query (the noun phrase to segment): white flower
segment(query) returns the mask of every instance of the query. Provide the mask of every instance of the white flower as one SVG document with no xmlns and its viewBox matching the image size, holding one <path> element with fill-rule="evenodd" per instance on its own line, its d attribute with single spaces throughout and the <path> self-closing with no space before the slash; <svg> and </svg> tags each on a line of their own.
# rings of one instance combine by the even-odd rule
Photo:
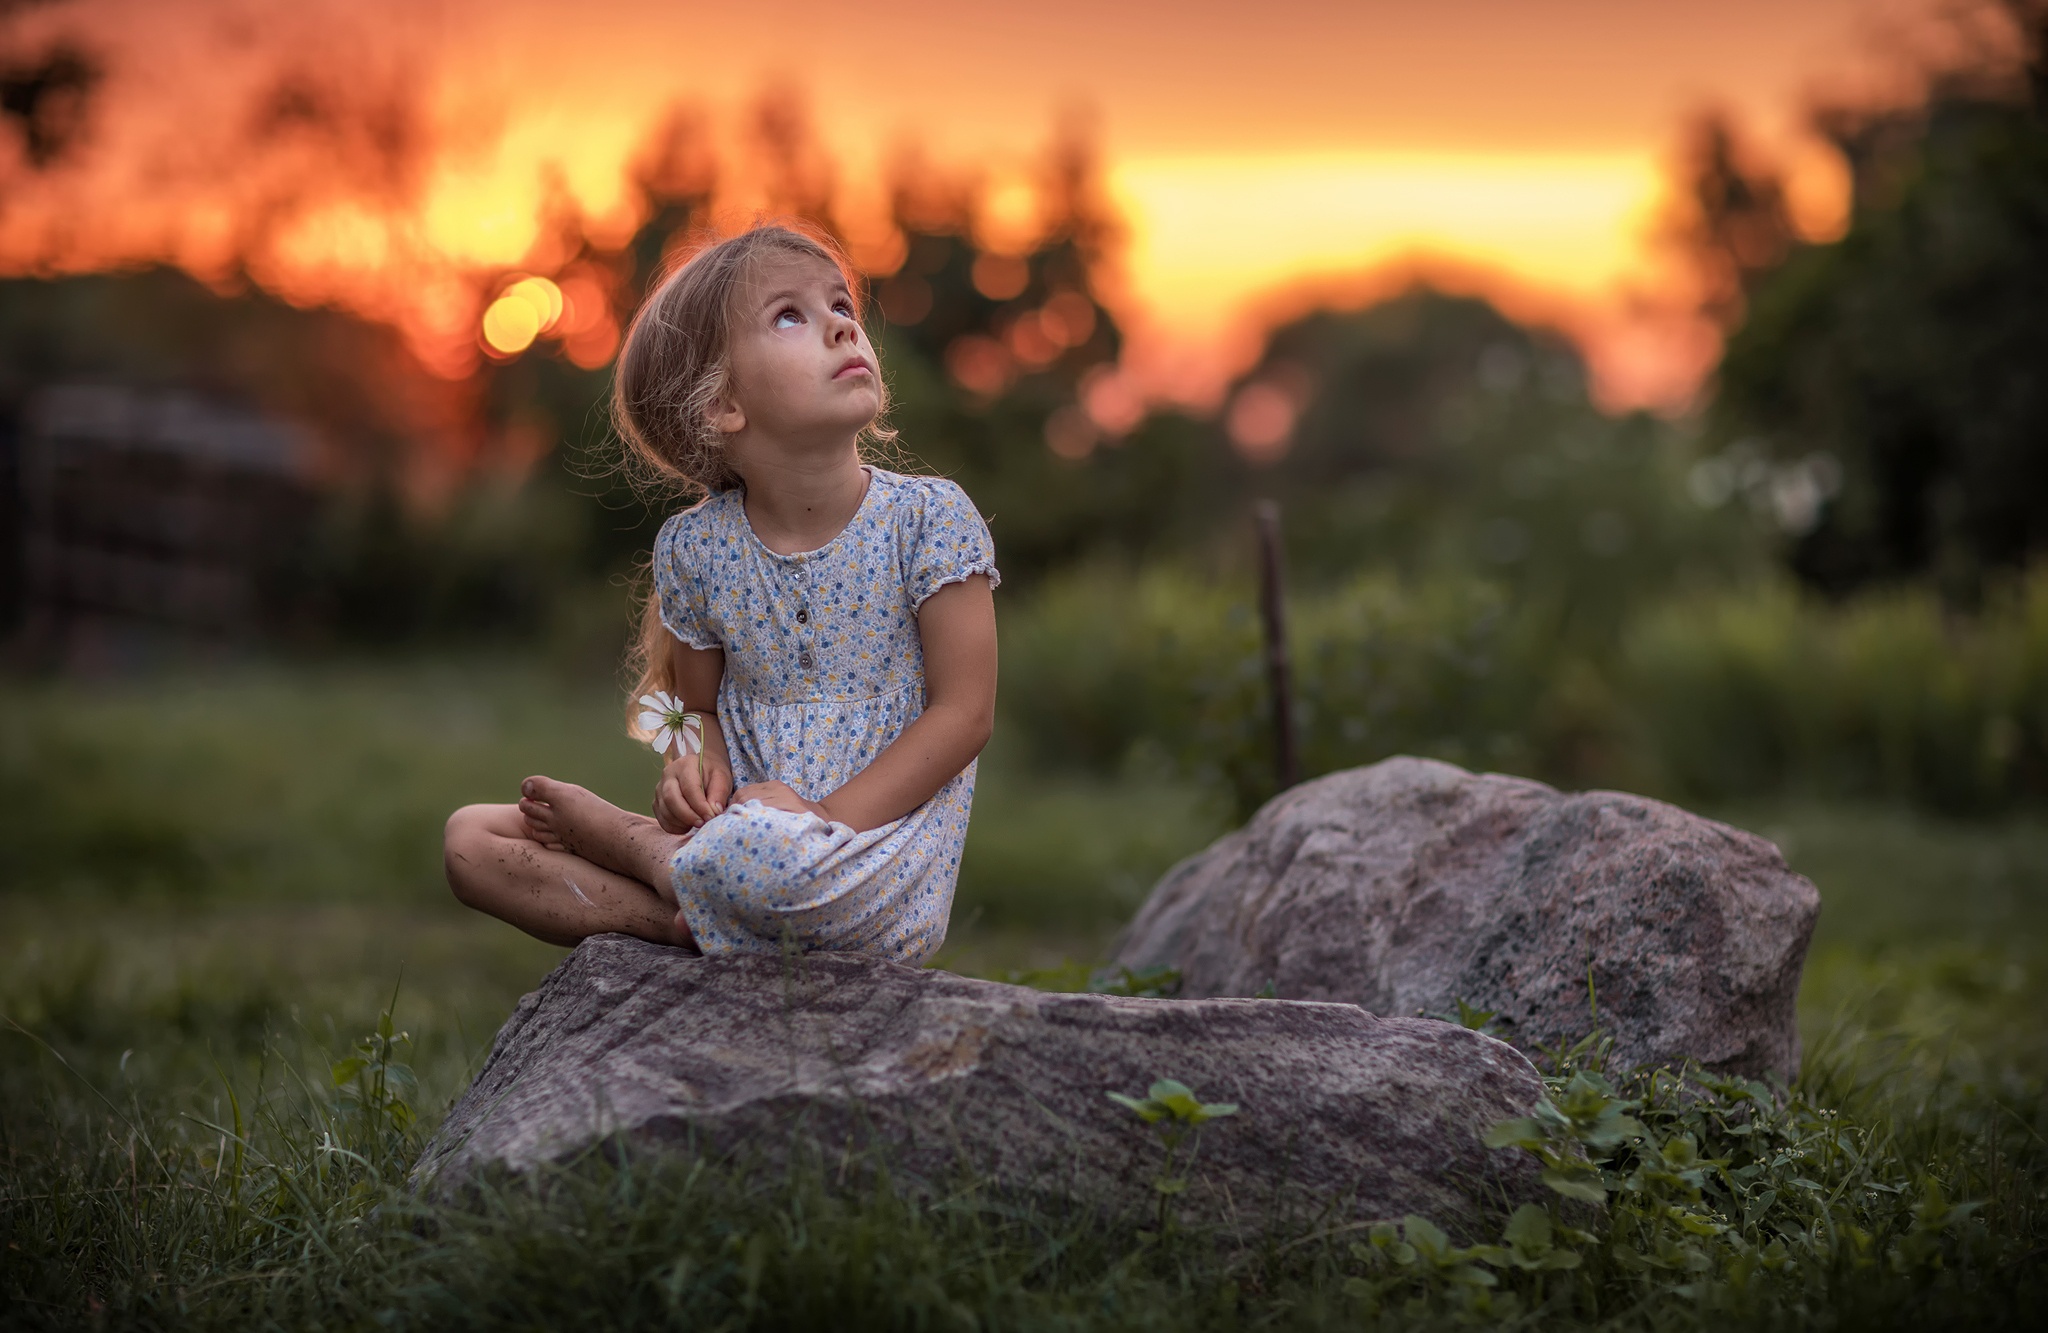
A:
<svg viewBox="0 0 2048 1333">
<path fill-rule="evenodd" d="M 657 691 L 639 698 L 642 711 L 636 719 L 639 730 L 652 734 L 651 744 L 656 753 L 666 758 L 672 742 L 676 745 L 678 759 L 685 754 L 702 754 L 702 714 L 684 708 L 682 701 L 664 691 Z"/>
</svg>

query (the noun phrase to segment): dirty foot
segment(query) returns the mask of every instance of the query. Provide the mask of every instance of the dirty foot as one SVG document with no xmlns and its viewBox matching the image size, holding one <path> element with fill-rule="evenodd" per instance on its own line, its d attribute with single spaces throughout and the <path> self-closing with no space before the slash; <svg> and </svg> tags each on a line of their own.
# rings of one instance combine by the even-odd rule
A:
<svg viewBox="0 0 2048 1333">
<path fill-rule="evenodd" d="M 687 838 L 667 833 L 653 819 L 623 810 L 582 787 L 536 775 L 522 783 L 522 797 L 518 806 L 532 839 L 551 850 L 566 851 L 596 865 L 648 884 L 665 897 L 670 897 L 668 863 Z"/>
</svg>

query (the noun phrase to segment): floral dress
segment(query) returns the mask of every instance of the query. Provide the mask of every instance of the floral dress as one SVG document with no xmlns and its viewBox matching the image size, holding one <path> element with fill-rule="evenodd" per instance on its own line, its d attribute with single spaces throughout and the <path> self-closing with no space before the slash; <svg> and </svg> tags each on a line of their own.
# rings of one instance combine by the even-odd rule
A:
<svg viewBox="0 0 2048 1333">
<path fill-rule="evenodd" d="M 950 481 L 870 469 L 871 481 L 855 516 L 835 539 L 814 551 L 782 555 L 762 544 L 746 517 L 740 490 L 725 491 L 666 521 L 654 546 L 653 573 L 662 624 L 684 644 L 725 653 L 717 710 L 737 785 L 779 779 L 808 800 L 819 801 L 865 768 L 923 711 L 926 693 L 916 611 L 939 588 L 980 573 L 999 583 L 989 530 L 964 492 Z M 750 801 L 709 820 L 674 854 L 671 878 L 683 916 L 705 955 L 779 951 L 787 938 L 800 948 L 857 951 L 917 963 L 943 943 L 969 817 L 976 766 L 972 763 L 923 804 L 895 821 L 867 831 Z"/>
</svg>

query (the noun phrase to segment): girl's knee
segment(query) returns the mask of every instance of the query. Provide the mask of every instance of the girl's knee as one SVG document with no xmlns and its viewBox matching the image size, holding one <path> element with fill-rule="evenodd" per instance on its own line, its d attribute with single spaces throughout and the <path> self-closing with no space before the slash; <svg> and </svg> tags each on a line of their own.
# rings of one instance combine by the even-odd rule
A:
<svg viewBox="0 0 2048 1333">
<path fill-rule="evenodd" d="M 472 805 L 456 810 L 444 825 L 444 872 L 455 898 L 469 907 L 480 907 L 488 895 L 487 872 L 493 843 L 503 841 L 503 834 L 495 826 L 501 823 L 500 812 L 514 807 Z"/>
<path fill-rule="evenodd" d="M 461 807 L 450 815 L 444 827 L 444 838 L 453 838 L 460 832 L 472 835 L 490 833 L 502 836 L 510 835 L 523 836 L 523 821 L 516 804 L 478 803 Z"/>
</svg>

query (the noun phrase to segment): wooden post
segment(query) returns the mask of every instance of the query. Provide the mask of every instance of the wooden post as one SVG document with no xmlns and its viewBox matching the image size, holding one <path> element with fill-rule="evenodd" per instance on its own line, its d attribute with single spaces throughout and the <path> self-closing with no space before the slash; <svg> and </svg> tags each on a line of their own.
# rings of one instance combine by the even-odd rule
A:
<svg viewBox="0 0 2048 1333">
<path fill-rule="evenodd" d="M 1292 707 L 1290 658 L 1287 643 L 1284 581 L 1279 506 L 1274 500 L 1259 500 L 1254 509 L 1258 537 L 1261 584 L 1261 606 L 1272 709 L 1278 789 L 1283 791 L 1298 783 L 1300 776 Z"/>
</svg>

